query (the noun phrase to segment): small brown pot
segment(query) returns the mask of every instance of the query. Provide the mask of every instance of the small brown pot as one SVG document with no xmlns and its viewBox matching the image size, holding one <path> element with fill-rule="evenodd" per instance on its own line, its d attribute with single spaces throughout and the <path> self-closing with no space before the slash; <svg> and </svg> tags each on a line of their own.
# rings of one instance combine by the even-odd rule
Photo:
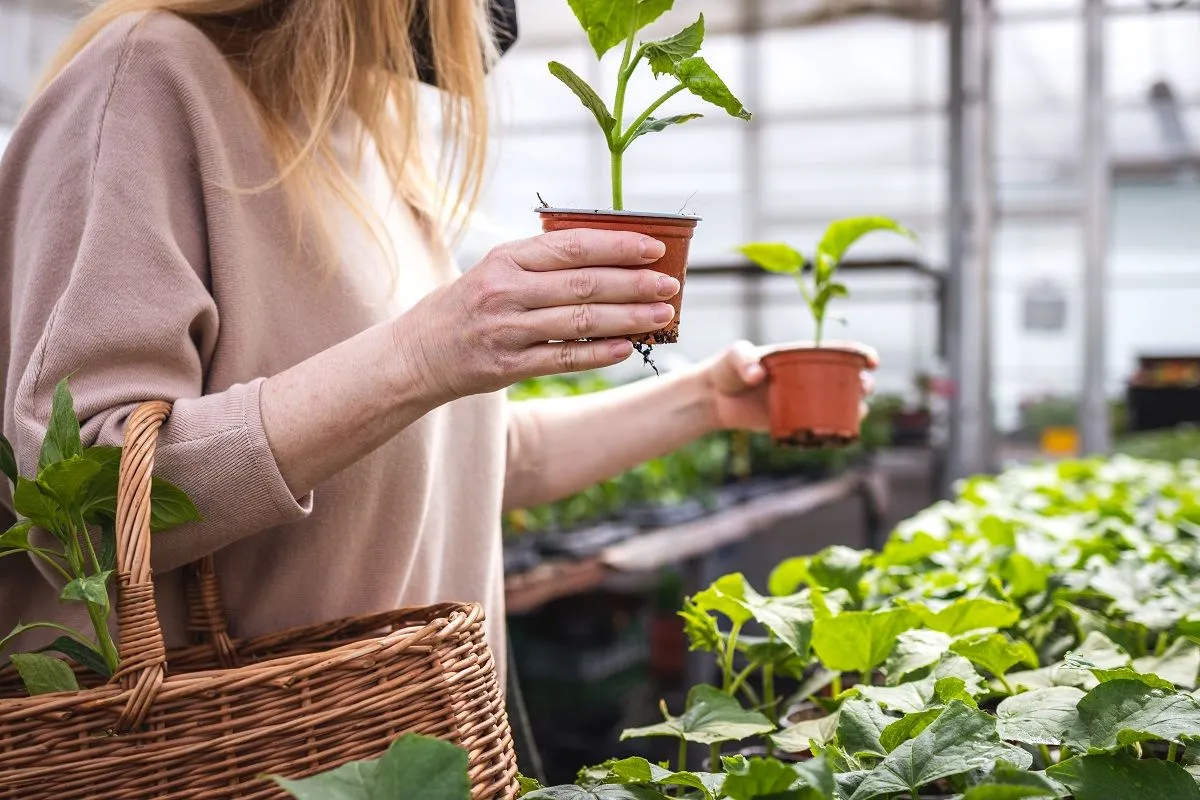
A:
<svg viewBox="0 0 1200 800">
<path fill-rule="evenodd" d="M 652 345 L 678 342 L 682 297 L 690 243 L 699 218 L 694 216 L 635 212 L 545 208 L 538 208 L 544 232 L 581 228 L 638 232 L 662 241 L 666 248 L 666 254 L 650 268 L 675 278 L 680 282 L 680 291 L 668 301 L 675 308 L 675 317 L 664 329 L 647 333 L 632 333 L 624 337 L 638 344 Z"/>
<path fill-rule="evenodd" d="M 776 442 L 808 447 L 851 444 L 858 439 L 860 426 L 859 410 L 863 395 L 861 373 L 870 366 L 866 356 L 854 350 L 834 348 L 780 348 L 769 353 L 761 359 L 768 377 L 768 399 L 771 434 Z"/>
</svg>

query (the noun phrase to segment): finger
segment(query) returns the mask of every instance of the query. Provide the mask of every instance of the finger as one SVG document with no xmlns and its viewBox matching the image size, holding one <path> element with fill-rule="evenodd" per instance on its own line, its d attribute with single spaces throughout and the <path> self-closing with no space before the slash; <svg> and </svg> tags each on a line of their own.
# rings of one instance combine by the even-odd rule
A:
<svg viewBox="0 0 1200 800">
<path fill-rule="evenodd" d="M 874 393 L 876 384 L 874 375 L 869 372 L 863 372 L 861 375 L 863 395 L 870 395 Z"/>
<path fill-rule="evenodd" d="M 537 345 L 527 350 L 524 358 L 526 377 L 531 377 L 596 369 L 612 366 L 624 361 L 634 352 L 631 342 L 625 339 L 586 342 L 560 342 Z"/>
<path fill-rule="evenodd" d="M 521 296 L 526 309 L 547 308 L 585 303 L 623 304 L 630 303 L 652 303 L 659 300 L 666 300 L 677 295 L 681 287 L 677 279 L 650 269 L 633 269 L 613 267 L 591 267 L 523 275 Z"/>
<path fill-rule="evenodd" d="M 726 350 L 718 375 L 718 387 L 725 391 L 743 390 L 748 387 L 758 386 L 765 380 L 766 374 L 761 364 L 761 351 L 748 341 L 742 340 L 736 342 Z M 728 380 L 727 376 L 733 379 Z"/>
<path fill-rule="evenodd" d="M 879 364 L 879 357 L 877 351 L 873 348 L 865 344 L 858 342 L 846 340 L 829 340 L 824 342 L 822 346 L 829 348 L 848 350 L 861 354 L 868 362 L 868 369 L 873 370 L 877 368 Z"/>
<path fill-rule="evenodd" d="M 530 342 L 588 339 L 648 332 L 661 329 L 674 318 L 674 308 L 666 303 L 647 305 L 586 304 L 534 310 L 523 315 Z"/>
<path fill-rule="evenodd" d="M 868 415 L 870 411 L 869 405 L 865 402 L 860 402 L 859 407 L 859 415 L 860 421 L 864 420 Z"/>
<path fill-rule="evenodd" d="M 645 266 L 661 258 L 665 253 L 665 245 L 652 237 L 632 232 L 586 229 L 582 228 L 549 232 L 535 237 L 510 243 L 501 247 L 500 252 L 526 270 L 538 272 L 592 266 Z"/>
</svg>

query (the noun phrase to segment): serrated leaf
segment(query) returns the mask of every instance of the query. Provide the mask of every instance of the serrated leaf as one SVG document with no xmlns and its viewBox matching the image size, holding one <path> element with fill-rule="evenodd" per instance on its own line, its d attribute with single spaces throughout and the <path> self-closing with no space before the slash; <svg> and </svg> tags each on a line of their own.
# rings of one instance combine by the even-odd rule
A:
<svg viewBox="0 0 1200 800">
<path fill-rule="evenodd" d="M 1005 675 L 1016 665 L 1023 664 L 1031 668 L 1039 667 L 1037 655 L 1029 644 L 1023 641 L 1013 641 L 1003 634 L 994 633 L 987 635 L 975 636 L 957 640 L 949 648 L 997 677 Z"/>
<path fill-rule="evenodd" d="M 769 800 L 773 798 L 785 798 L 789 800 L 826 800 L 833 795 L 825 790 L 833 781 L 833 775 L 821 760 L 807 766 L 803 772 L 796 766 L 785 764 L 777 760 L 753 758 L 749 759 L 726 759 L 725 764 L 727 775 L 722 791 L 724 797 L 734 800 Z"/>
<path fill-rule="evenodd" d="M 524 797 L 530 800 L 670 800 L 667 796 L 653 789 L 632 785 L 608 784 L 587 788 L 570 785 L 540 789 Z M 399 798 L 405 795 L 394 795 Z"/>
<path fill-rule="evenodd" d="M 732 93 L 723 81 L 702 57 L 695 56 L 677 63 L 673 74 L 684 86 L 692 94 L 724 110 L 732 116 L 749 121 L 753 116 Z"/>
<path fill-rule="evenodd" d="M 1105 683 L 1123 680 L 1130 680 L 1142 683 L 1152 688 L 1171 692 L 1175 692 L 1175 684 L 1156 675 L 1142 673 L 1130 667 L 1120 667 L 1113 669 L 1091 669 L 1092 674 L 1096 677 L 1099 683 Z"/>
<path fill-rule="evenodd" d="M 918 618 L 906 609 L 893 609 L 881 611 L 854 611 L 816 620 L 813 629 L 812 647 L 826 668 L 845 672 L 856 672 L 867 676 L 889 657 L 899 634 L 918 625 Z"/>
<path fill-rule="evenodd" d="M 671 126 L 683 124 L 704 117 L 698 113 L 690 113 L 661 118 L 650 117 L 641 123 L 635 130 L 631 132 L 626 142 L 626 146 L 634 140 L 645 134 L 662 131 Z"/>
<path fill-rule="evenodd" d="M 672 7 L 674 0 L 567 0 L 581 26 L 585 31 L 597 57 L 601 57 L 615 46 L 624 42 L 632 34 L 653 22 Z"/>
<path fill-rule="evenodd" d="M 48 646 L 41 648 L 43 652 L 51 651 L 60 653 L 70 658 L 80 665 L 105 678 L 111 678 L 112 674 L 103 656 L 97 649 L 90 645 L 68 636 L 60 636 Z"/>
<path fill-rule="evenodd" d="M 1133 660 L 1133 668 L 1140 673 L 1152 674 L 1169 681 L 1181 688 L 1190 690 L 1197 688 L 1197 676 L 1200 671 L 1200 647 L 1192 640 L 1185 638 L 1178 638 L 1159 656 L 1149 656 Z"/>
<path fill-rule="evenodd" d="M 60 659 L 37 653 L 22 653 L 9 656 L 30 696 L 60 692 L 75 691 L 80 690 L 74 674 L 68 665 Z"/>
<path fill-rule="evenodd" d="M 835 740 L 839 724 L 840 712 L 836 711 L 831 714 L 815 719 L 802 721 L 786 728 L 771 736 L 772 741 L 779 750 L 786 753 L 800 753 L 810 750 L 814 742 L 818 747 Z"/>
<path fill-rule="evenodd" d="M 48 465 L 80 454 L 82 450 L 80 438 L 80 426 L 74 410 L 72 397 L 68 387 L 67 379 L 63 378 L 56 386 L 53 398 L 51 415 L 48 428 L 43 443 L 39 458 L 39 472 Z"/>
<path fill-rule="evenodd" d="M 452 744 L 423 736 L 405 735 L 395 741 L 380 759 L 350 762 L 331 771 L 307 778 L 294 780 L 272 775 L 268 777 L 299 800 L 390 800 L 402 797 L 414 800 L 470 800 L 471 790 L 467 752 Z M 540 793 L 536 792 L 526 797 L 536 797 Z"/>
<path fill-rule="evenodd" d="M 916 738 L 903 742 L 884 759 L 862 782 L 851 796 L 851 800 L 865 800 L 899 792 L 908 792 L 915 796 L 921 788 L 940 779 L 980 769 L 991 769 L 999 760 L 1007 760 L 1024 767 L 1032 764 L 1032 757 L 1023 751 L 1001 742 L 996 734 L 995 720 L 989 715 L 956 702 L 952 704 Z"/>
<path fill-rule="evenodd" d="M 738 252 L 763 269 L 771 272 L 785 274 L 796 274 L 803 268 L 805 261 L 803 255 L 785 243 L 757 242 L 743 245 L 737 248 Z M 795 591 L 799 586 L 808 581 L 807 565 L 810 559 L 803 557 L 789 559 L 778 565 L 771 574 L 768 585 L 772 594 L 787 594 Z"/>
<path fill-rule="evenodd" d="M 848 755 L 861 760 L 864 755 L 883 758 L 887 752 L 880 738 L 884 730 L 895 721 L 894 717 L 888 716 L 876 702 L 860 698 L 849 698 L 840 707 L 837 735 L 837 742 Z"/>
<path fill-rule="evenodd" d="M 1065 744 L 1077 752 L 1112 751 L 1141 741 L 1162 740 L 1186 744 L 1200 736 L 1200 702 L 1187 694 L 1166 692 L 1132 680 L 1118 680 L 1098 685 L 1078 702 L 1078 716 L 1064 737 Z"/>
<path fill-rule="evenodd" d="M 678 717 L 669 716 L 662 724 L 624 730 L 620 740 L 653 736 L 666 736 L 685 739 L 691 742 L 710 745 L 728 741 L 736 741 L 752 736 L 768 733 L 775 728 L 774 724 L 763 715 L 755 711 L 744 709 L 737 700 L 710 686 L 698 685 L 689 692 L 686 712 Z"/>
<path fill-rule="evenodd" d="M 1061 686 L 1034 690 L 1011 696 L 1001 701 L 996 710 L 998 731 L 1001 738 L 1010 741 L 1028 744 L 1060 745 L 1064 734 L 1071 728 L 1077 717 L 1076 707 L 1085 693 L 1078 688 Z"/>
<path fill-rule="evenodd" d="M 656 77 L 666 74 L 674 75 L 677 64 L 697 54 L 703 43 L 705 32 L 704 18 L 702 13 L 697 21 L 673 36 L 647 43 L 643 47 L 652 71 Z"/>
<path fill-rule="evenodd" d="M 1075 757 L 1047 769 L 1047 775 L 1069 787 L 1076 800 L 1200 800 L 1200 790 L 1195 781 L 1182 767 L 1172 762 L 1149 759 L 1136 759 L 1126 753 L 1116 753 Z"/>
<path fill-rule="evenodd" d="M 197 522 L 203 520 L 196 506 L 182 490 L 164 479 L 155 476 L 152 480 L 151 495 L 151 531 L 159 532 L 188 523 Z"/>
<path fill-rule="evenodd" d="M 807 657 L 813 629 L 813 611 L 800 596 L 768 597 L 761 596 L 747 583 L 743 575 L 736 573 L 718 578 L 706 589 L 693 596 L 692 600 L 696 610 L 722 614 L 736 624 L 742 625 L 755 619 L 798 656 Z"/>
<path fill-rule="evenodd" d="M 884 748 L 886 753 L 891 753 L 901 744 L 914 738 L 919 735 L 942 714 L 945 708 L 935 707 L 919 712 L 906 715 L 888 725 L 880 735 L 880 742 Z"/>
<path fill-rule="evenodd" d="M 962 682 L 961 689 L 974 696 L 984 691 L 983 681 L 970 663 L 959 655 L 947 653 L 927 676 L 918 680 L 905 682 L 895 686 L 876 686 L 860 685 L 854 688 L 859 694 L 878 703 L 884 708 L 906 714 L 919 712 L 938 703 L 937 691 L 938 683 L 948 678 L 959 678 Z"/>
<path fill-rule="evenodd" d="M 596 783 L 632 783 L 647 784 L 651 783 L 663 786 L 676 786 L 697 789 L 707 798 L 711 798 L 720 791 L 725 779 L 724 774 L 685 772 L 674 772 L 654 764 L 641 757 L 631 757 L 608 762 L 604 766 L 608 772 Z"/>
<path fill-rule="evenodd" d="M 1014 604 L 981 597 L 976 598 L 960 598 L 935 609 L 926 603 L 914 603 L 908 607 L 916 612 L 927 627 L 954 636 L 958 636 L 971 631 L 992 628 L 1004 629 L 1013 625 L 1020 617 L 1020 610 Z"/>
<path fill-rule="evenodd" d="M 608 140 L 612 140 L 615 121 L 611 113 L 604 102 L 584 80 L 568 67 L 556 61 L 551 61 L 548 66 L 550 73 L 566 85 L 576 96 L 587 110 L 591 112 Z"/>
<path fill-rule="evenodd" d="M 983 782 L 968 789 L 963 796 L 963 800 L 1021 800 L 1025 798 L 1066 796 L 1065 788 L 1048 779 L 1042 774 L 1017 768 L 1011 765 L 1001 762 Z"/>
<path fill-rule="evenodd" d="M 92 603 L 102 608 L 108 609 L 109 604 L 108 583 L 113 571 L 106 571 L 101 573 L 81 578 L 77 578 L 66 584 L 61 593 L 61 600 Z"/>
</svg>

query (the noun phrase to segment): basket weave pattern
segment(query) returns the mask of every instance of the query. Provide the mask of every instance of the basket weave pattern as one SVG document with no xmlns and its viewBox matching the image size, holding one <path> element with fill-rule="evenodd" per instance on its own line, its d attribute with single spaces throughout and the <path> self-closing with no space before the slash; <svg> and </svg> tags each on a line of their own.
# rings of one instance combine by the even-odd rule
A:
<svg viewBox="0 0 1200 800">
<path fill-rule="evenodd" d="M 516 763 L 493 660 L 483 632 L 480 606 L 449 604 L 356 617 L 241 641 L 230 639 L 211 558 L 190 567 L 188 629 L 201 644 L 164 652 L 150 573 L 149 497 L 155 439 L 170 407 L 148 402 L 128 422 L 118 495 L 118 615 L 122 669 L 113 681 L 78 692 L 27 697 L 11 667 L 0 672 L 0 800 L 275 800 L 289 796 L 261 777 L 266 772 L 301 778 L 353 760 L 378 757 L 396 737 L 407 732 L 433 736 L 461 745 L 469 754 L 473 799 L 514 798 Z"/>
</svg>

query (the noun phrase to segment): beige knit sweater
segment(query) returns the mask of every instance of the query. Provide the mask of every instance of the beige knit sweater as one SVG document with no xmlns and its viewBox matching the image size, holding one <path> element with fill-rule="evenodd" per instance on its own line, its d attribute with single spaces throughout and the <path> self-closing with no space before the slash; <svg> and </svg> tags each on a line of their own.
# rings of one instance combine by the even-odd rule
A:
<svg viewBox="0 0 1200 800">
<path fill-rule="evenodd" d="M 296 500 L 281 477 L 263 430 L 259 404 L 261 381 L 409 307 L 452 271 L 432 255 L 407 208 L 391 202 L 386 181 L 369 157 L 362 188 L 384 211 L 400 260 L 399 291 L 388 298 L 383 254 L 352 224 L 341 231 L 342 257 L 332 274 L 298 243 L 279 192 L 235 195 L 224 187 L 257 185 L 271 178 L 275 168 L 243 89 L 217 49 L 195 27 L 175 16 L 159 14 L 115 23 L 87 48 L 34 104 L 15 133 L 0 170 L 0 306 L 9 316 L 0 329 L 0 367 L 4 375 L 3 430 L 16 446 L 23 475 L 34 471 L 56 381 L 69 374 L 86 443 L 120 444 L 123 422 L 138 403 L 156 398 L 174 402 L 174 411 L 160 437 L 156 471 L 181 486 L 196 502 L 205 520 L 153 538 L 158 605 L 169 644 L 182 641 L 184 604 L 180 566 L 214 552 L 234 636 L 255 635 L 347 615 L 443 601 L 480 601 L 486 608 L 492 645 L 502 666 L 504 605 L 499 519 L 507 471 L 516 480 L 537 480 L 537 469 L 506 469 L 522 460 L 519 443 L 536 436 L 536 423 L 508 413 L 503 395 L 473 396 L 436 409 L 372 454 Z M 20 620 L 59 620 L 88 628 L 85 615 L 57 602 L 57 589 L 24 557 L 0 558 L 0 634 Z M 22 651 L 40 643 L 32 636 L 18 643 Z"/>
</svg>

